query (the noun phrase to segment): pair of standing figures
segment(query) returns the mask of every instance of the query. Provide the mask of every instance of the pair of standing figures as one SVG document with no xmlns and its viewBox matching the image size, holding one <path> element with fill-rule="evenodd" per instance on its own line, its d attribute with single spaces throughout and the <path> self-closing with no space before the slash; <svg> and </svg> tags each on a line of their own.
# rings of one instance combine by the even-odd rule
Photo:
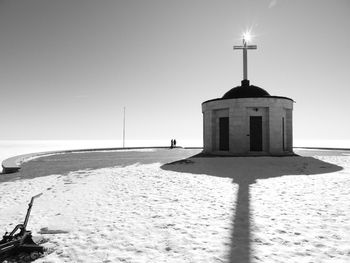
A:
<svg viewBox="0 0 350 263">
<path fill-rule="evenodd" d="M 171 139 L 171 148 L 172 148 L 176 147 L 176 139 Z"/>
</svg>

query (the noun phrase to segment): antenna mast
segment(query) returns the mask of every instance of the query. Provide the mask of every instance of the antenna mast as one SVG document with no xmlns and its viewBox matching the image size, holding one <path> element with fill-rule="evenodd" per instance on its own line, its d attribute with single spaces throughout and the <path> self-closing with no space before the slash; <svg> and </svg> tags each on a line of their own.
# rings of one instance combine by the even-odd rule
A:
<svg viewBox="0 0 350 263">
<path fill-rule="evenodd" d="M 125 107 L 124 105 L 123 112 L 123 148 L 125 148 Z"/>
</svg>

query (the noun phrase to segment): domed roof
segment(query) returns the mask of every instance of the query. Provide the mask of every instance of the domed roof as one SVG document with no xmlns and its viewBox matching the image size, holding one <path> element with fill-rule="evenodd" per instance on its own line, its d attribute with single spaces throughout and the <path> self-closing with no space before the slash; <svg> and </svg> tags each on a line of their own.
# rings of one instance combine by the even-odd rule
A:
<svg viewBox="0 0 350 263">
<path fill-rule="evenodd" d="M 222 99 L 242 98 L 267 97 L 271 96 L 270 95 L 267 91 L 259 87 L 255 86 L 249 84 L 249 80 L 242 80 L 242 85 L 234 88 L 225 93 Z"/>
</svg>

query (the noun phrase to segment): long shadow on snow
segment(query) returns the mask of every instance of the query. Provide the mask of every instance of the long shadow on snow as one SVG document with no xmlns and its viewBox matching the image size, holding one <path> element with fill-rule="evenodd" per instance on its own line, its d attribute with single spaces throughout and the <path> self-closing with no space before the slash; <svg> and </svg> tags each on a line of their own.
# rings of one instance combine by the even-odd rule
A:
<svg viewBox="0 0 350 263">
<path fill-rule="evenodd" d="M 232 178 L 232 182 L 238 184 L 238 191 L 236 201 L 235 213 L 233 221 L 233 231 L 231 235 L 230 263 L 251 263 L 251 258 L 250 253 L 251 249 L 250 230 L 250 195 L 249 191 L 250 185 L 255 183 L 257 180 L 290 175 L 307 175 L 329 173 L 339 171 L 343 169 L 342 167 L 335 165 L 310 157 L 293 156 L 289 157 L 216 157 L 204 156 L 200 154 L 191 157 L 162 165 L 161 169 L 185 173 L 202 174 L 213 176 Z"/>
</svg>

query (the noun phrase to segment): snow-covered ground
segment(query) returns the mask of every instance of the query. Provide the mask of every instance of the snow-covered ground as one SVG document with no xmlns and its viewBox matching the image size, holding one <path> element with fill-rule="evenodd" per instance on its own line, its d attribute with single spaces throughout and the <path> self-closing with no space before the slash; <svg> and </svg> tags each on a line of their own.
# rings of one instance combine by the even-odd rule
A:
<svg viewBox="0 0 350 263">
<path fill-rule="evenodd" d="M 47 241 L 43 244 L 50 252 L 34 262 L 237 262 L 241 263 L 268 262 L 350 262 L 350 156 L 345 152 L 303 151 L 304 157 L 224 157 L 218 158 L 198 157 L 188 158 L 197 152 L 178 149 L 143 152 L 85 153 L 41 157 L 25 163 L 20 173 L 0 176 L 0 230 L 12 230 L 14 225 L 23 221 L 30 196 L 43 192 L 42 196 L 35 201 L 28 227 L 36 237 L 42 237 Z"/>
</svg>

